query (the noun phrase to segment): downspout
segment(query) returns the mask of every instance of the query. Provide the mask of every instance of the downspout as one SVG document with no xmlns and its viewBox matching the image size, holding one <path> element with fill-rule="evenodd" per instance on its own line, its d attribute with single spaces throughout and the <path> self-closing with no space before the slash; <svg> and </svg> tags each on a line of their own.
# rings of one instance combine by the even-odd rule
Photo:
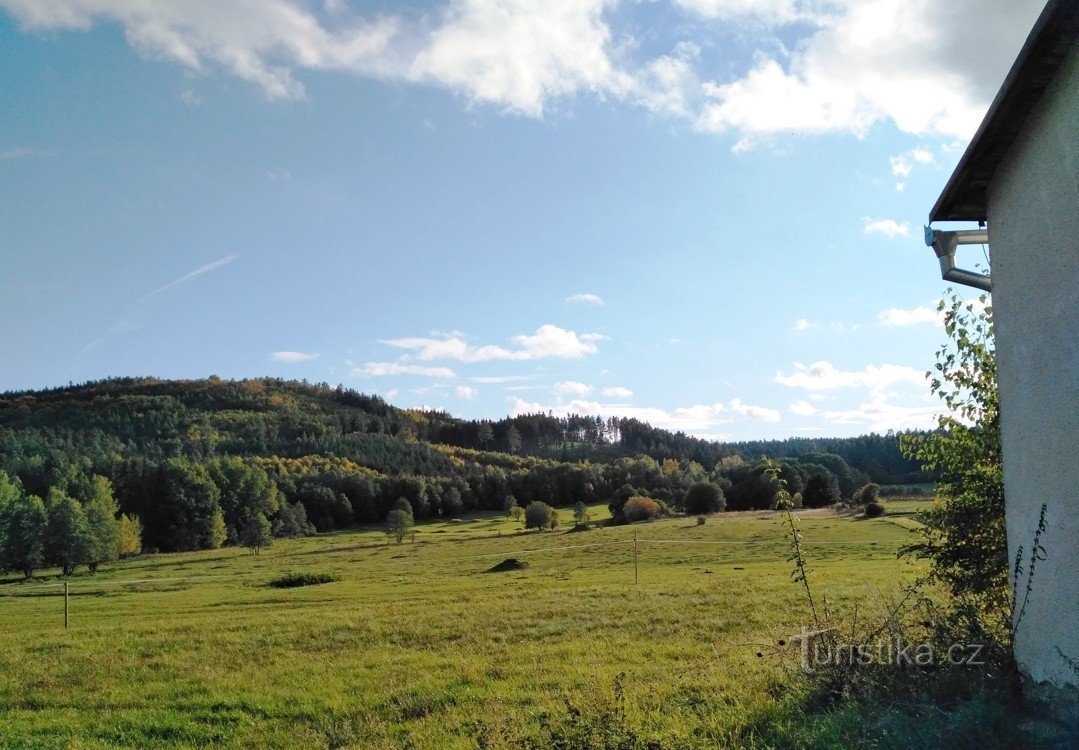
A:
<svg viewBox="0 0 1079 750">
<path fill-rule="evenodd" d="M 956 248 L 960 245 L 988 243 L 988 233 L 986 229 L 951 231 L 934 230 L 927 226 L 925 230 L 925 244 L 933 248 L 940 264 L 941 275 L 944 280 L 980 289 L 987 292 L 992 292 L 991 275 L 957 268 L 955 258 Z"/>
</svg>

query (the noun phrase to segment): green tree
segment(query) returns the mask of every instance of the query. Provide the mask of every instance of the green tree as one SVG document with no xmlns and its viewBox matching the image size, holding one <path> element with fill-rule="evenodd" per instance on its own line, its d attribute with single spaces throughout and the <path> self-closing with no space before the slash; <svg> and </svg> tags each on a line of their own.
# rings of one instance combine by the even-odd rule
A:
<svg viewBox="0 0 1079 750">
<path fill-rule="evenodd" d="M 227 540 L 228 534 L 223 512 L 219 506 L 214 508 L 211 519 L 209 533 L 206 542 L 209 549 L 216 549 L 221 547 Z"/>
<path fill-rule="evenodd" d="M 546 503 L 539 501 L 533 501 L 524 509 L 524 525 L 526 529 L 535 529 L 554 528 L 557 524 L 557 511 Z M 552 517 L 555 519 L 552 525 Z"/>
<path fill-rule="evenodd" d="M 285 504 L 279 512 L 274 531 L 275 535 L 279 537 L 290 538 L 313 535 L 316 528 L 308 521 L 304 507 L 301 503 Z"/>
<path fill-rule="evenodd" d="M 583 502 L 579 501 L 573 506 L 573 512 L 574 520 L 577 525 L 584 525 L 590 518 L 587 507 Z"/>
<path fill-rule="evenodd" d="M 683 499 L 683 511 L 689 514 L 705 514 L 719 512 L 725 509 L 726 500 L 722 489 L 716 484 L 709 482 L 696 482 L 688 488 Z"/>
<path fill-rule="evenodd" d="M 118 555 L 122 558 L 140 554 L 142 550 L 142 525 L 139 516 L 123 514 L 118 521 Z"/>
<path fill-rule="evenodd" d="M 514 516 L 514 509 L 520 507 L 517 502 L 516 498 L 511 494 L 506 496 L 503 502 L 503 509 L 507 516 Z"/>
<path fill-rule="evenodd" d="M 242 545 L 251 549 L 257 555 L 262 548 L 271 546 L 273 538 L 271 524 L 264 514 L 260 512 L 253 512 L 241 523 L 239 538 Z"/>
<path fill-rule="evenodd" d="M 906 456 L 918 460 L 927 471 L 939 472 L 936 504 L 923 514 L 923 541 L 905 548 L 904 552 L 929 559 L 933 576 L 944 583 L 967 612 L 976 612 L 987 627 L 1010 633 L 1010 593 L 1005 525 L 1005 505 L 999 424 L 999 399 L 996 376 L 993 311 L 983 294 L 978 305 L 965 302 L 953 293 L 939 304 L 949 341 L 937 352 L 935 371 L 930 373 L 931 391 L 942 399 L 949 413 L 938 417 L 938 430 L 927 434 L 908 434 L 900 438 Z"/>
<path fill-rule="evenodd" d="M 230 540 L 237 540 L 241 534 L 241 527 L 258 513 L 269 519 L 281 509 L 285 499 L 276 484 L 262 467 L 236 457 L 218 458 L 209 464 L 208 469 L 211 478 L 220 491 L 219 502 L 223 512 Z"/>
<path fill-rule="evenodd" d="M 387 516 L 385 526 L 386 533 L 394 538 L 399 546 L 408 532 L 414 525 L 414 520 L 412 514 L 398 508 L 390 510 Z"/>
<path fill-rule="evenodd" d="M 522 445 L 522 440 L 520 432 L 515 426 L 511 424 L 506 433 L 506 442 L 509 453 L 516 453 L 520 452 Z"/>
<path fill-rule="evenodd" d="M 478 425 L 477 436 L 478 441 L 486 450 L 494 439 L 494 433 L 492 425 L 489 421 L 484 420 Z"/>
<path fill-rule="evenodd" d="M 17 501 L 24 497 L 24 492 L 20 480 L 16 477 L 11 477 L 0 469 L 0 550 L 4 546 L 6 531 L 6 524 L 9 510 L 14 507 Z"/>
<path fill-rule="evenodd" d="M 814 474 L 807 479 L 803 495 L 805 507 L 812 508 L 824 507 L 834 504 L 839 498 L 839 486 L 837 478 L 831 472 Z"/>
<path fill-rule="evenodd" d="M 43 566 L 45 559 L 45 533 L 47 522 L 47 516 L 44 504 L 38 496 L 23 496 L 15 499 L 8 507 L 5 528 L 5 542 L 2 550 L 3 566 L 7 569 L 19 571 L 28 579 L 33 575 L 34 570 Z"/>
<path fill-rule="evenodd" d="M 464 509 L 460 491 L 455 487 L 449 487 L 443 494 L 441 500 L 442 513 L 444 517 L 453 518 L 461 515 Z"/>
<path fill-rule="evenodd" d="M 84 506 L 89 532 L 89 544 L 87 562 L 90 572 L 96 572 L 101 563 L 116 560 L 119 556 L 120 527 L 116 517 L 118 506 L 114 496 L 112 486 L 108 479 L 94 474 L 91 483 L 92 487 L 90 500 Z"/>
<path fill-rule="evenodd" d="M 46 506 L 47 522 L 45 532 L 45 557 L 46 561 L 59 566 L 65 576 L 71 575 L 77 566 L 88 563 L 90 553 L 91 539 L 90 529 L 85 512 L 79 502 L 57 489 L 50 489 Z"/>
<path fill-rule="evenodd" d="M 866 505 L 877 501 L 879 497 L 880 486 L 876 483 L 870 482 L 861 487 L 855 494 L 853 500 L 860 505 Z"/>
</svg>

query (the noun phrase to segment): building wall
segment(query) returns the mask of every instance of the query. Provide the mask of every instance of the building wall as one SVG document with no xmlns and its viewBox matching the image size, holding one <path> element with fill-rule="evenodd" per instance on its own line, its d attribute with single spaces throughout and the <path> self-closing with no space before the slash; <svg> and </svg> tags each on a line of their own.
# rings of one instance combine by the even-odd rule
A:
<svg viewBox="0 0 1079 750">
<path fill-rule="evenodd" d="M 1079 663 L 1079 52 L 1074 52 L 1061 69 L 996 172 L 989 189 L 988 222 L 992 270 L 1003 453 L 1009 559 L 1013 562 L 1021 545 L 1025 568 L 1029 573 L 1029 554 L 1044 503 L 1046 528 L 1041 540 L 1046 560 L 1039 561 L 1015 645 L 1016 659 L 1034 694 L 1043 694 L 1072 717 L 1079 716 L 1079 677 L 1061 654 Z M 1025 573 L 1017 583 L 1020 601 L 1027 584 Z"/>
</svg>

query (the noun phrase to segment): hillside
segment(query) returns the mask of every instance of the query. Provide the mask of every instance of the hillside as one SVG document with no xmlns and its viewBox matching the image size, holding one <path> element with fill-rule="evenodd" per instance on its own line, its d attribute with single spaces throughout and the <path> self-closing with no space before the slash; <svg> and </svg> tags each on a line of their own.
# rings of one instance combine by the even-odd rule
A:
<svg viewBox="0 0 1079 750">
<path fill-rule="evenodd" d="M 636 420 L 536 414 L 485 422 L 457 419 L 446 413 L 399 409 L 376 397 L 337 387 L 271 379 L 228 381 L 213 377 L 203 380 L 113 379 L 43 391 L 0 394 L 0 469 L 19 478 L 27 493 L 44 495 L 51 487 L 83 499 L 95 474 L 111 480 L 122 511 L 142 517 L 149 548 L 176 549 L 205 547 L 213 514 L 221 507 L 231 539 L 248 506 L 277 521 L 281 510 L 298 504 L 319 531 L 382 521 L 395 499 L 407 498 L 417 518 L 454 516 L 475 509 L 502 509 L 510 495 L 522 506 L 536 499 L 554 505 L 606 502 L 624 486 L 676 508 L 690 483 L 713 481 L 725 490 L 729 509 L 769 507 L 777 487 L 758 460 L 761 455 L 781 456 L 782 475 L 793 492 L 801 491 L 815 475 L 828 490 L 822 501 L 850 495 L 864 481 L 899 482 L 924 481 L 924 475 L 899 454 L 896 436 L 722 444 L 653 428 Z"/>
</svg>

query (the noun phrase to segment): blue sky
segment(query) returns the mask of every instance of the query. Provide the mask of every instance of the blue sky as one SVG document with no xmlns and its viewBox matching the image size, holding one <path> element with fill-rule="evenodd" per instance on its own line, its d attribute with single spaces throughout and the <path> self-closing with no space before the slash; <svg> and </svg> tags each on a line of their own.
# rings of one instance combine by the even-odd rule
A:
<svg viewBox="0 0 1079 750">
<path fill-rule="evenodd" d="M 420 3 L 260 1 L 0 0 L 0 390 L 34 388 L 117 375 L 307 378 L 380 394 L 396 405 L 441 408 L 464 417 L 495 417 L 537 409 L 639 417 L 665 427 L 720 438 L 842 435 L 928 425 L 938 409 L 922 378 L 944 336 L 933 309 L 944 288 L 920 227 L 1041 8 L 1038 2 L 719 0 L 458 0 Z"/>
</svg>

